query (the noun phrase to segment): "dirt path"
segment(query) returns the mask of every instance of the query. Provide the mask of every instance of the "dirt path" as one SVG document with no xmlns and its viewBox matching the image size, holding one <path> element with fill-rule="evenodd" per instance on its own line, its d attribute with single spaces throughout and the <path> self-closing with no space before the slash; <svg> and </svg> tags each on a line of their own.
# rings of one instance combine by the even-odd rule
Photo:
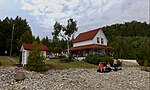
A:
<svg viewBox="0 0 150 90">
<path fill-rule="evenodd" d="M 18 62 L 14 59 L 10 57 L 7 56 L 6 58 L 10 60 L 15 64 L 18 64 Z"/>
</svg>

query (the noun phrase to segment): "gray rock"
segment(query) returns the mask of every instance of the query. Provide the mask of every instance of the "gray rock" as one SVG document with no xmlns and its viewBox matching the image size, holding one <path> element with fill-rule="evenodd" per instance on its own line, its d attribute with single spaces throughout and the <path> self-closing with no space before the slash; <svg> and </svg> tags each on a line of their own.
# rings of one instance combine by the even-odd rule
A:
<svg viewBox="0 0 150 90">
<path fill-rule="evenodd" d="M 27 70 L 21 70 L 15 67 L 0 67 L 0 90 L 121 90 L 119 89 L 124 90 L 149 90 L 150 80 L 150 73 L 148 72 L 142 71 L 138 68 L 132 67 L 123 67 L 123 69 L 116 72 L 102 73 L 98 73 L 97 74 L 96 69 L 79 69 L 59 70 L 50 70 L 46 72 L 43 74 L 35 72 L 25 71 Z M 15 81 L 17 76 L 18 80 L 20 80 L 17 82 Z"/>
<path fill-rule="evenodd" d="M 17 71 L 16 75 L 15 73 L 15 80 L 17 81 L 21 81 L 25 79 L 25 73 L 20 71 Z"/>
</svg>

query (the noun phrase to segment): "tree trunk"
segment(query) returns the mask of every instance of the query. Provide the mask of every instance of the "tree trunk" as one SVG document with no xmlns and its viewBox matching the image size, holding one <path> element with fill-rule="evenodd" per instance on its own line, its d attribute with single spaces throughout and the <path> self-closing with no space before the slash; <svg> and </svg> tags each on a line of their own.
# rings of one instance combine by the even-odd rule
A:
<svg viewBox="0 0 150 90">
<path fill-rule="evenodd" d="M 67 50 L 68 58 L 70 53 L 69 50 L 69 41 L 67 41 Z"/>
</svg>

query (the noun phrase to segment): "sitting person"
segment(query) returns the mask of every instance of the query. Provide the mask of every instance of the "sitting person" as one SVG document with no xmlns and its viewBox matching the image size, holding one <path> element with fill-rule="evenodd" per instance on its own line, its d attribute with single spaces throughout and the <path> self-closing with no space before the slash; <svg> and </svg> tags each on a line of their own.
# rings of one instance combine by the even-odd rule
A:
<svg viewBox="0 0 150 90">
<path fill-rule="evenodd" d="M 97 72 L 103 72 L 104 70 L 104 65 L 101 61 L 98 66 L 98 68 Z"/>
<path fill-rule="evenodd" d="M 104 71 L 109 72 L 111 71 L 111 66 L 109 62 L 107 62 L 106 66 L 106 70 Z"/>
</svg>

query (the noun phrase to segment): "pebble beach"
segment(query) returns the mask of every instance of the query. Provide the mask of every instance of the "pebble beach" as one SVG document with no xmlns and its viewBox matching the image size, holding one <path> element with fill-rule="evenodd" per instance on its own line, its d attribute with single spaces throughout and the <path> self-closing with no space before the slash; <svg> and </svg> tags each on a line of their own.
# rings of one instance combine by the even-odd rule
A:
<svg viewBox="0 0 150 90">
<path fill-rule="evenodd" d="M 143 71 L 138 67 L 122 67 L 122 70 L 120 70 L 116 72 L 112 71 L 108 73 L 98 73 L 97 74 L 96 69 L 79 69 L 59 70 L 48 70 L 48 71 L 43 73 L 39 73 L 31 71 L 28 71 L 24 69 L 20 69 L 19 67 L 0 67 L 0 90 L 150 90 L 150 72 Z M 15 79 L 15 75 L 18 70 L 19 70 L 25 74 L 25 79 L 20 81 L 16 81 Z"/>
</svg>

